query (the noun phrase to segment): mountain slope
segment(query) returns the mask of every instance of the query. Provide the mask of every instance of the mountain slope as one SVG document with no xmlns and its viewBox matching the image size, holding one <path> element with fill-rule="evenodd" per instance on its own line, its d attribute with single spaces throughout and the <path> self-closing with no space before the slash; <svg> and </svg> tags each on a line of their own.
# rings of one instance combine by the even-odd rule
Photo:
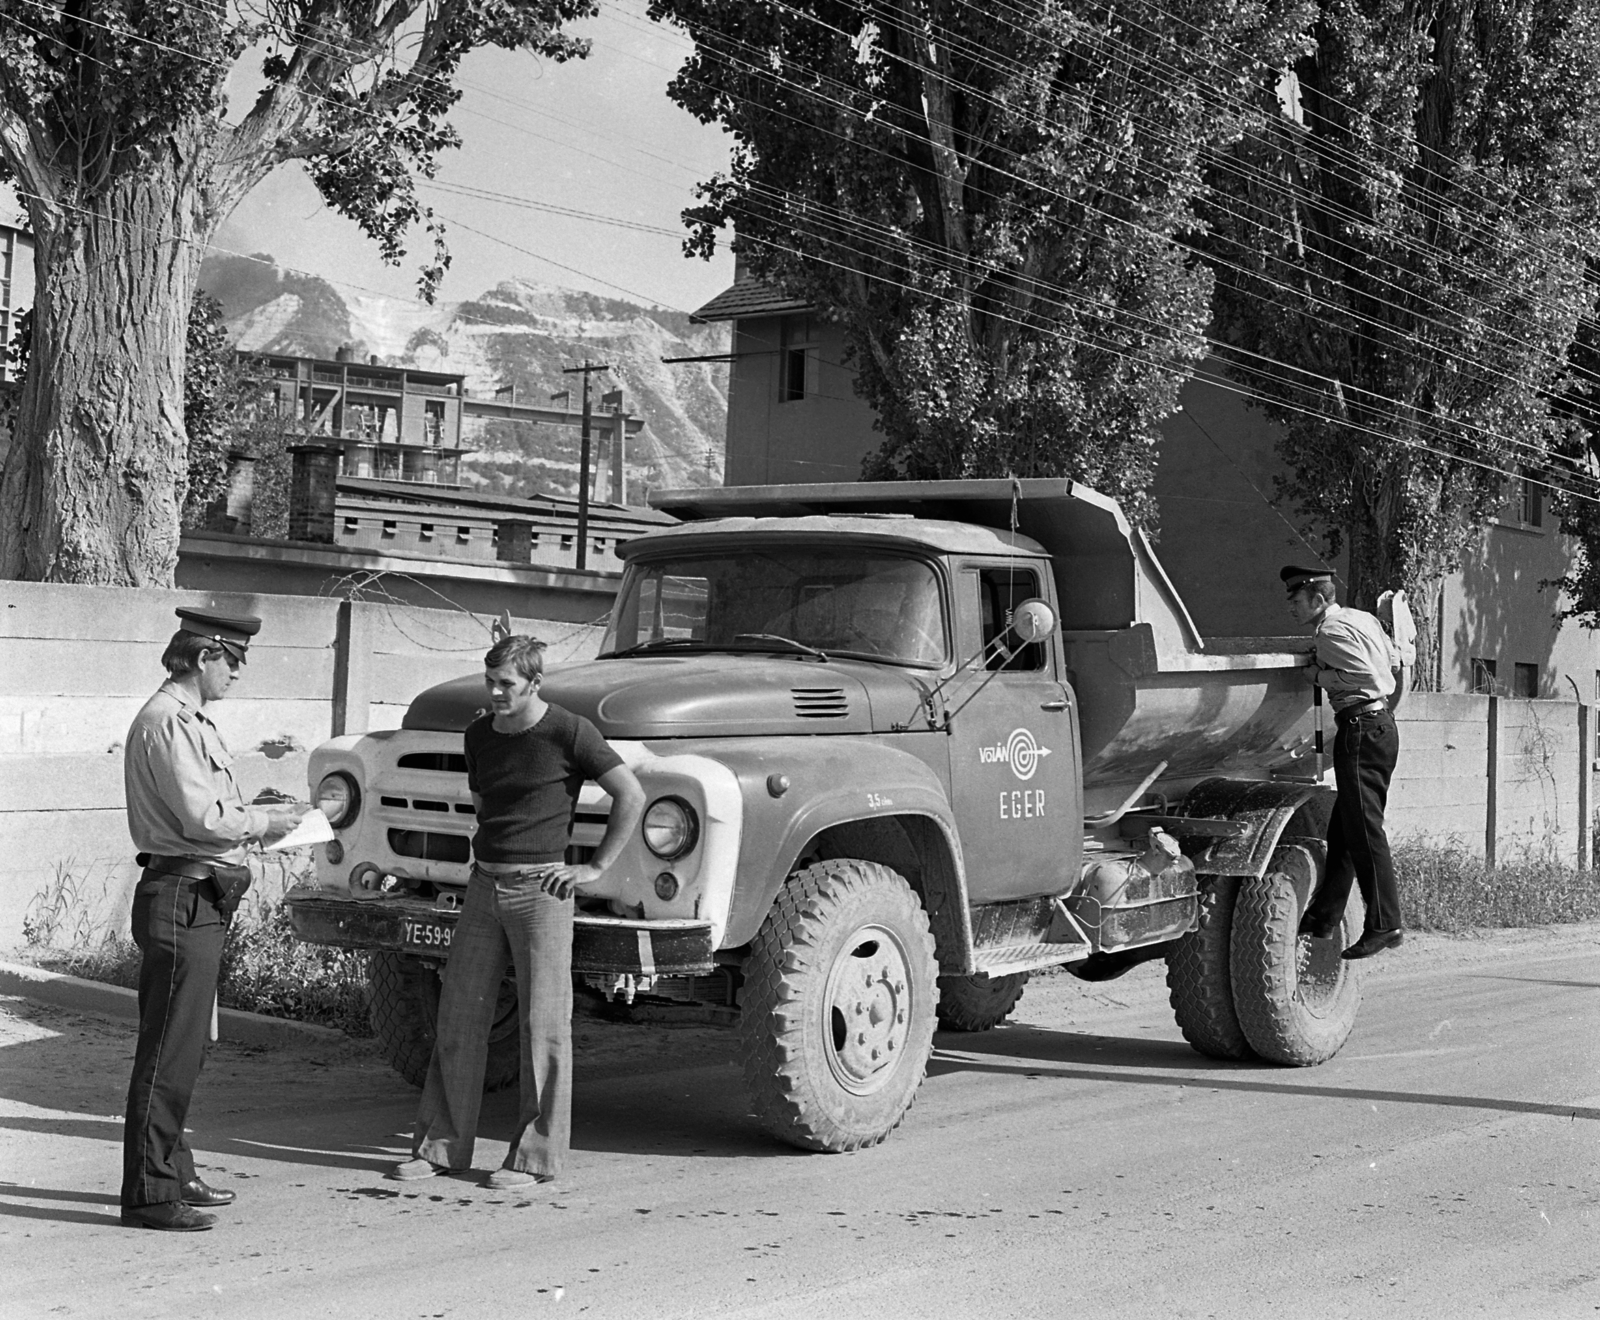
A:
<svg viewBox="0 0 1600 1320">
<path fill-rule="evenodd" d="M 328 358 L 345 346 L 360 360 L 372 355 L 389 364 L 464 374 L 469 394 L 487 398 L 511 386 L 518 401 L 545 406 L 550 395 L 568 388 L 575 414 L 581 402 L 581 377 L 562 375 L 563 368 L 590 361 L 607 363 L 611 370 L 592 377 L 595 409 L 601 393 L 623 386 L 628 412 L 645 420 L 645 430 L 631 440 L 627 461 L 630 501 L 640 501 L 644 487 L 716 484 L 722 480 L 728 385 L 727 363 L 664 364 L 660 359 L 726 353 L 730 342 L 727 325 L 693 326 L 685 314 L 513 278 L 467 302 L 430 306 L 374 296 L 342 295 L 323 279 L 280 271 L 266 258 L 215 257 L 205 262 L 200 284 L 219 301 L 240 349 Z M 463 482 L 506 494 L 574 493 L 577 487 L 579 428 L 468 419 L 463 442 L 476 451 L 463 461 Z M 596 445 L 597 465 L 606 467 Z"/>
</svg>

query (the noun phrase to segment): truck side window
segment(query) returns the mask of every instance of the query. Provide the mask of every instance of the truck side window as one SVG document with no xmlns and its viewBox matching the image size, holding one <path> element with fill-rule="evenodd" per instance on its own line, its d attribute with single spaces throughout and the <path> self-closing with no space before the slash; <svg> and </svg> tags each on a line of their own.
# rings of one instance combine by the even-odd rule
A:
<svg viewBox="0 0 1600 1320">
<path fill-rule="evenodd" d="M 979 577 L 980 611 L 983 643 L 987 646 L 1009 626 L 1014 606 L 1023 601 L 1041 595 L 1037 575 L 1030 569 L 997 568 L 981 570 Z M 1027 645 L 1016 651 L 1007 663 L 998 651 L 988 658 L 986 668 L 1012 671 L 1041 671 L 1046 667 L 1048 658 L 1044 644 L 1036 642 Z"/>
</svg>

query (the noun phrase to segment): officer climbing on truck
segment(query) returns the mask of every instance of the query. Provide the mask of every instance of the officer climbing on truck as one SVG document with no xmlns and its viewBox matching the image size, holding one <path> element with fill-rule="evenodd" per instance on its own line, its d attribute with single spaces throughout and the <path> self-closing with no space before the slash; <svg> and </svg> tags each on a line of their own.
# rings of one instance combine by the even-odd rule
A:
<svg viewBox="0 0 1600 1320">
<path fill-rule="evenodd" d="M 1316 774 L 1302 638 L 1202 639 L 1147 542 L 1111 500 L 1069 480 L 1038 479 L 731 488 L 658 493 L 655 504 L 683 521 L 623 545 L 625 569 L 598 658 L 546 675 L 543 696 L 590 721 L 634 773 L 646 800 L 640 827 L 576 902 L 571 965 L 580 989 L 609 998 L 693 1001 L 737 1017 L 737 1047 L 753 1112 L 775 1138 L 809 1150 L 847 1151 L 881 1142 L 904 1118 L 924 1077 L 934 1030 L 984 1031 L 1012 1012 L 1031 972 L 1054 967 L 1093 981 L 1163 958 L 1177 1024 L 1193 1047 L 1213 1057 L 1306 1066 L 1332 1057 L 1354 1027 L 1361 966 L 1339 956 L 1366 924 L 1357 898 L 1317 915 L 1345 940 L 1302 938 L 1299 924 L 1323 875 L 1333 795 Z M 416 1085 L 424 1079 L 469 864 L 473 814 L 461 739 L 484 701 L 475 674 L 419 694 L 399 729 L 337 738 L 313 753 L 310 782 L 337 835 L 287 906 L 300 939 L 369 950 L 374 1027 L 393 1066 Z M 508 1086 L 518 1075 L 516 982 L 505 979 L 491 1024 L 485 1086 Z M 568 862 L 585 862 L 603 839 L 614 804 L 596 782 L 580 791 Z"/>
</svg>

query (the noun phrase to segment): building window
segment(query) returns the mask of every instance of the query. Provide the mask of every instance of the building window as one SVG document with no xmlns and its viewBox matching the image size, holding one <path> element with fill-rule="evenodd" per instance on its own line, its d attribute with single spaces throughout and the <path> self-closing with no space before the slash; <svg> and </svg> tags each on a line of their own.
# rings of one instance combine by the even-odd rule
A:
<svg viewBox="0 0 1600 1320">
<path fill-rule="evenodd" d="M 783 352 L 783 377 L 780 396 L 783 402 L 800 401 L 806 396 L 805 383 L 807 354 L 805 348 L 789 348 Z"/>
<path fill-rule="evenodd" d="M 1539 666 L 1535 664 L 1516 663 L 1514 667 L 1512 696 L 1521 698 L 1533 699 L 1539 696 Z"/>
<path fill-rule="evenodd" d="M 1519 519 L 1524 526 L 1538 528 L 1543 526 L 1543 506 L 1545 491 L 1541 485 L 1524 477 L 1520 482 L 1521 490 L 1521 500 Z"/>
<path fill-rule="evenodd" d="M 458 527 L 457 532 L 457 542 L 460 544 L 468 544 L 471 539 L 471 527 Z"/>
<path fill-rule="evenodd" d="M 437 446 L 442 444 L 444 436 L 445 408 L 443 401 L 427 400 L 424 406 L 424 440 L 426 444 Z"/>
<path fill-rule="evenodd" d="M 430 541 L 434 539 L 434 525 L 430 524 L 420 524 L 419 531 L 419 539 L 423 541 Z"/>
<path fill-rule="evenodd" d="M 359 519 L 355 517 L 350 517 L 346 516 L 343 521 L 343 526 L 344 534 L 348 536 L 353 536 L 357 534 L 359 527 Z"/>
<path fill-rule="evenodd" d="M 573 547 L 574 539 L 573 535 L 569 534 L 562 534 L 560 541 L 560 548 L 562 552 L 570 551 Z"/>
<path fill-rule="evenodd" d="M 1474 657 L 1471 661 L 1471 691 L 1476 694 L 1491 695 L 1497 693 L 1496 680 L 1496 660 L 1488 658 Z"/>
<path fill-rule="evenodd" d="M 784 322 L 782 345 L 779 357 L 779 401 L 784 402 L 800 401 L 817 392 L 815 345 L 812 339 L 810 318 L 789 318 Z"/>
<path fill-rule="evenodd" d="M 392 520 L 384 520 L 382 524 L 382 536 L 385 538 L 392 538 L 396 535 L 397 527 L 396 521 Z"/>
</svg>

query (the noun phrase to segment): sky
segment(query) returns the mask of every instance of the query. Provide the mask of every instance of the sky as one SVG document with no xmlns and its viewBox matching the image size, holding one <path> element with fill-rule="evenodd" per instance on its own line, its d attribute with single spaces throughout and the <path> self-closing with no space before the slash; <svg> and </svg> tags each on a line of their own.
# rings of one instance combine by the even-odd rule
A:
<svg viewBox="0 0 1600 1320">
<path fill-rule="evenodd" d="M 442 156 L 436 187 L 423 183 L 422 198 L 446 221 L 452 264 L 439 293 L 443 302 L 473 298 L 511 276 L 690 312 L 732 283 L 732 256 L 722 251 L 710 262 L 683 257 L 680 212 L 694 202 L 693 185 L 726 167 L 730 140 L 715 126 L 702 126 L 666 98 L 666 85 L 691 48 L 683 33 L 645 19 L 645 0 L 601 0 L 601 15 L 569 29 L 593 41 L 589 58 L 558 65 L 525 52 L 475 51 L 464 60 L 458 83 L 465 93 L 451 116 L 464 145 Z M 389 268 L 357 227 L 325 204 L 299 164 L 279 168 L 243 202 L 217 234 L 215 248 L 243 254 L 270 253 L 280 265 L 324 277 L 343 293 L 377 293 L 413 302 L 419 258 L 432 251 L 426 232 L 416 230 L 403 265 Z M 667 231 L 654 232 L 550 213 L 450 190 L 485 190 Z M 242 83 L 234 93 L 235 117 L 248 109 L 251 93 Z"/>
</svg>

